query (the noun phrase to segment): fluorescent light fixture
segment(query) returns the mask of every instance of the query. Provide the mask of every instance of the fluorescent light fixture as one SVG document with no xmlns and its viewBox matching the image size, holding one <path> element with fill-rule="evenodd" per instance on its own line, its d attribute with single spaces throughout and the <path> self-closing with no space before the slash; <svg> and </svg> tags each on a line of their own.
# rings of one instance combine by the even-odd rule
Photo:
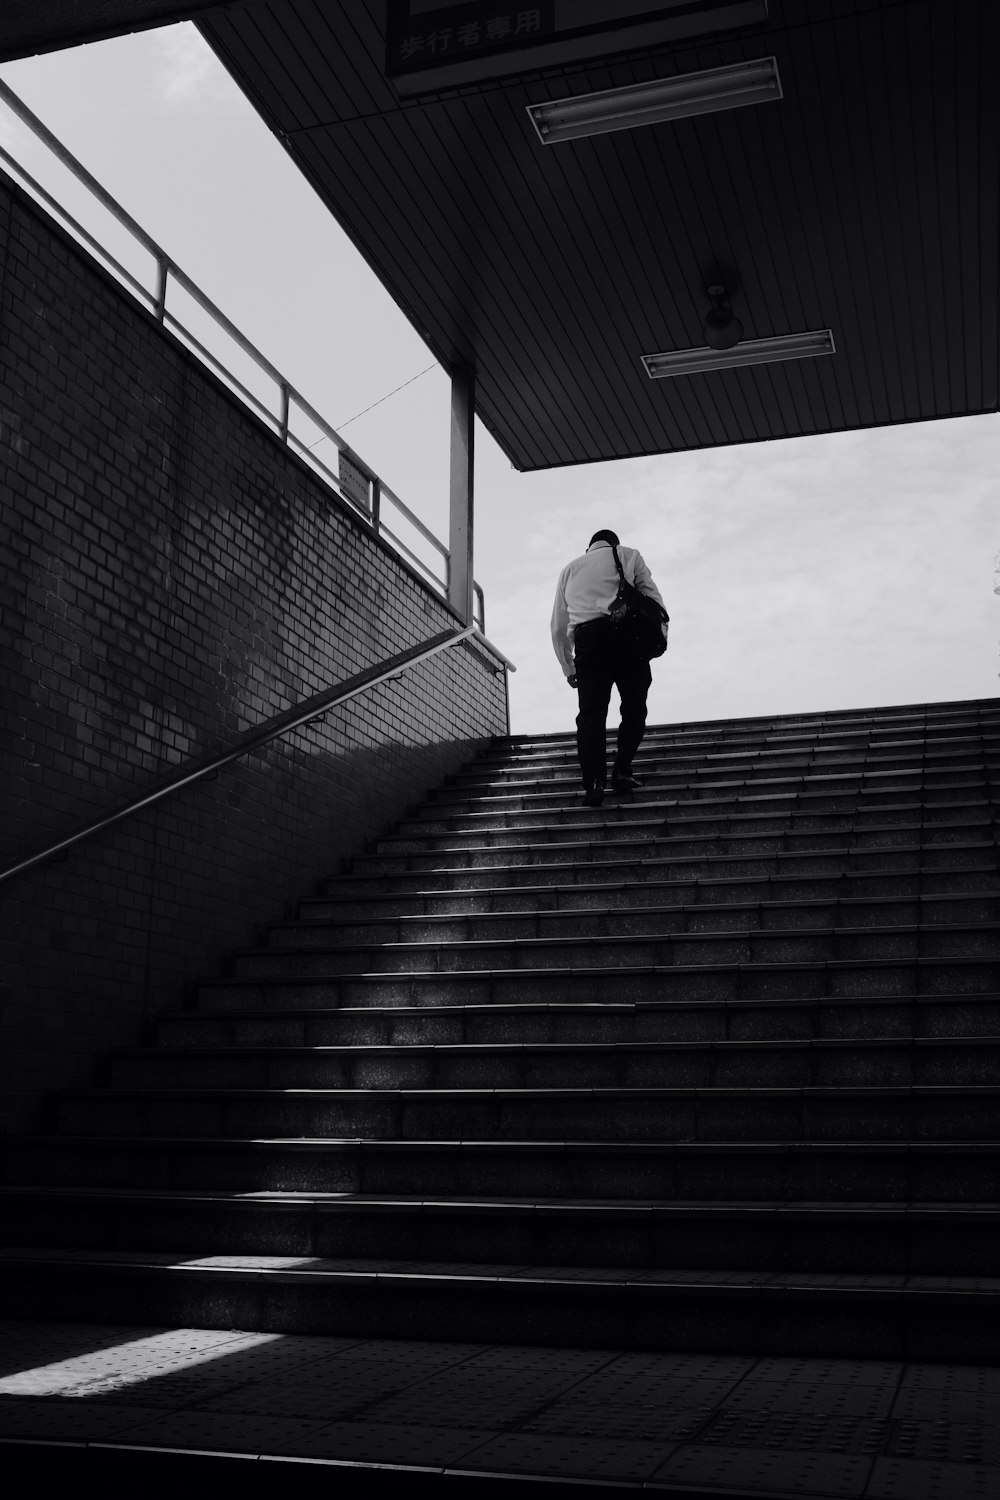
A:
<svg viewBox="0 0 1000 1500">
<path fill-rule="evenodd" d="M 836 348 L 831 330 L 825 329 L 764 339 L 745 340 L 729 349 L 719 350 L 703 347 L 643 355 L 642 360 L 650 379 L 658 379 L 693 373 L 779 361 L 833 354 Z"/>
<path fill-rule="evenodd" d="M 572 139 L 780 99 L 782 91 L 775 57 L 765 58 L 527 106 L 528 113 L 543 145 Z"/>
</svg>

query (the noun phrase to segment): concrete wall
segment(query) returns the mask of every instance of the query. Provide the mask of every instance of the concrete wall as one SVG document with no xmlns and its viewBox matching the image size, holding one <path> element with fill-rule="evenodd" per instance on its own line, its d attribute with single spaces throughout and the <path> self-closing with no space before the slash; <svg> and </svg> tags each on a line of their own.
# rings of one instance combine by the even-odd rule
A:
<svg viewBox="0 0 1000 1500">
<path fill-rule="evenodd" d="M 0 177 L 0 469 L 3 615 L 0 627 L 0 865 L 11 863 L 150 788 L 186 758 L 216 748 L 290 705 L 456 623 L 442 602 L 247 411 L 7 179 Z M 46 1090 L 89 1081 L 97 1053 L 138 1038 L 152 1012 L 181 1003 L 193 980 L 218 972 L 225 951 L 256 941 L 263 925 L 348 859 L 507 724 L 506 675 L 492 654 L 479 646 L 452 649 L 252 757 L 71 852 L 66 859 L 0 885 L 0 1019 L 6 1128 L 37 1124 Z"/>
</svg>

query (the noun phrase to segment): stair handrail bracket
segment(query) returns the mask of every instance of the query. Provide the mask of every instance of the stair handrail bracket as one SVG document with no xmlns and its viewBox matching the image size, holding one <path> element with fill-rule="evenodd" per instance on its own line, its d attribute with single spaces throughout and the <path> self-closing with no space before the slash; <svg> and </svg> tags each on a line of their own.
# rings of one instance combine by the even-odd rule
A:
<svg viewBox="0 0 1000 1500">
<path fill-rule="evenodd" d="M 73 833 L 0 870 L 0 886 L 57 856 L 217 771 L 349 701 L 360 694 L 473 637 L 502 660 L 504 668 L 514 669 L 480 633 L 475 623 L 459 630 L 447 629 L 406 650 L 369 667 L 340 683 L 325 689 L 242 734 L 225 749 L 192 759 L 152 790 L 76 829 Z"/>
</svg>

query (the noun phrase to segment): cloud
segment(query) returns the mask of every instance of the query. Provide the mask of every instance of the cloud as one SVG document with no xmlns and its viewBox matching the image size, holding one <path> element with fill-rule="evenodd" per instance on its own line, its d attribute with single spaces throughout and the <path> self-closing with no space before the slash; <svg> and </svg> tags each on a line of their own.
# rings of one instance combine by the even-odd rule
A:
<svg viewBox="0 0 1000 1500">
<path fill-rule="evenodd" d="M 156 31 L 154 39 L 160 56 L 159 85 L 161 99 L 170 104 L 218 106 L 229 102 L 234 88 L 211 49 L 191 23 L 181 23 Z"/>
</svg>

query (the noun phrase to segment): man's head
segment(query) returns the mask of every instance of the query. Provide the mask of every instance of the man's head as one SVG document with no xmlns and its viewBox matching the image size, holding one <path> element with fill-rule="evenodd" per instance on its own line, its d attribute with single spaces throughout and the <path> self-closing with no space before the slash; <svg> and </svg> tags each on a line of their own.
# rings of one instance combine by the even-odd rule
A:
<svg viewBox="0 0 1000 1500">
<path fill-rule="evenodd" d="M 612 531 L 608 529 L 604 529 L 596 532 L 591 538 L 588 548 L 598 542 L 605 542 L 613 547 L 620 545 L 619 537 Z"/>
</svg>

